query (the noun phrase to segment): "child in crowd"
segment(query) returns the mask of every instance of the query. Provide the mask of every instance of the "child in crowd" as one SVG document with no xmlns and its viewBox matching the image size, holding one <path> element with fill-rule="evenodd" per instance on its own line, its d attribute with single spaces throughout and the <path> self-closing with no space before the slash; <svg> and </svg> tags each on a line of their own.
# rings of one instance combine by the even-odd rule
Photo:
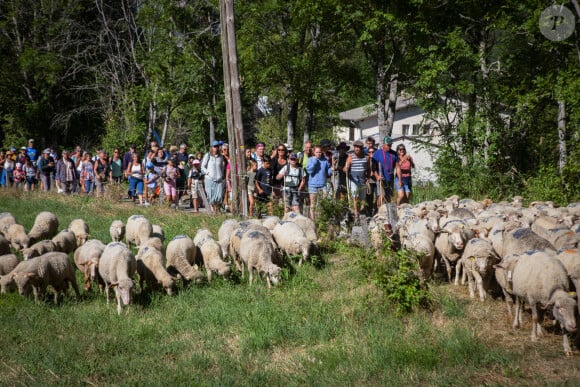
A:
<svg viewBox="0 0 580 387">
<path fill-rule="evenodd" d="M 159 175 L 155 172 L 153 163 L 149 161 L 146 165 L 147 170 L 144 183 L 146 187 L 146 200 L 143 204 L 146 206 L 154 203 L 154 199 L 158 196 L 159 181 Z"/>
<path fill-rule="evenodd" d="M 25 190 L 28 191 L 35 190 L 37 185 L 37 168 L 27 156 L 26 161 L 26 162 L 23 168 L 25 172 L 26 180 Z"/>
<path fill-rule="evenodd" d="M 81 181 L 84 189 L 84 193 L 88 195 L 88 194 L 92 193 L 93 184 L 94 178 L 94 165 L 92 161 L 91 156 L 92 156 L 90 152 L 84 152 L 83 159 L 81 163 L 81 172 L 80 170 Z"/>
<path fill-rule="evenodd" d="M 247 183 L 248 197 L 249 211 L 248 216 L 254 216 L 255 198 L 256 192 L 255 179 L 257 171 L 257 162 L 252 159 L 247 159 Z"/>
<path fill-rule="evenodd" d="M 268 213 L 272 216 L 273 210 L 271 197 L 272 191 L 272 172 L 270 168 L 271 164 L 271 160 L 269 156 L 264 155 L 262 162 L 262 167 L 257 172 L 255 178 L 255 183 L 257 194 L 257 200 L 262 203 L 267 204 L 268 208 Z"/>
<path fill-rule="evenodd" d="M 197 159 L 193 159 L 192 166 L 188 176 L 187 185 L 188 189 L 190 192 L 190 207 L 193 208 L 195 213 L 197 213 L 199 208 L 200 202 L 200 193 L 203 189 L 202 183 L 203 175 L 200 169 L 200 161 Z"/>
<path fill-rule="evenodd" d="M 278 179 L 284 179 L 283 182 L 285 202 L 285 212 L 294 211 L 300 214 L 301 198 L 300 192 L 305 184 L 303 170 L 297 163 L 297 155 L 293 153 L 289 155 L 289 162 L 280 171 L 276 177 Z"/>
<path fill-rule="evenodd" d="M 23 164 L 19 162 L 15 164 L 15 168 L 13 172 L 13 177 L 14 187 L 20 189 L 24 186 L 24 183 L 26 179 L 26 174 L 23 168 Z"/>
<path fill-rule="evenodd" d="M 162 176 L 164 180 L 164 190 L 166 195 L 167 203 L 173 207 L 177 207 L 176 198 L 177 200 L 177 190 L 176 183 L 177 185 L 177 180 L 180 176 L 179 170 L 176 166 L 176 161 L 171 158 L 167 160 L 167 165 L 163 169 Z"/>
</svg>

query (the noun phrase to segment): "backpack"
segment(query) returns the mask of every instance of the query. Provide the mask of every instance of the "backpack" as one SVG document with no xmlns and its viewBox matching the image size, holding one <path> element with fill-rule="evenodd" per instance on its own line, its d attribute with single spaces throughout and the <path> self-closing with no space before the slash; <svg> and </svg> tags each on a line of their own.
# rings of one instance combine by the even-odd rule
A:
<svg viewBox="0 0 580 387">
<path fill-rule="evenodd" d="M 298 171 L 298 175 L 289 175 L 290 171 L 290 167 L 289 162 L 288 162 L 285 169 L 286 169 L 284 177 L 284 182 L 285 186 L 291 188 L 298 188 L 303 177 L 303 170 L 302 168 L 297 166 L 296 168 Z M 295 182 L 294 178 L 297 178 L 297 182 Z"/>
</svg>

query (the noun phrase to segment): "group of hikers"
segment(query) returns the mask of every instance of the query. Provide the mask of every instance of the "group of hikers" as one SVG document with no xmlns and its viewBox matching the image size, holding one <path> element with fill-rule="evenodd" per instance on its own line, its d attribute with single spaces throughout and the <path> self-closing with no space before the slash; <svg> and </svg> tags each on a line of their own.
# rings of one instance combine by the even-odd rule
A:
<svg viewBox="0 0 580 387">
<path fill-rule="evenodd" d="M 188 153 L 186 144 L 165 148 L 152 141 L 141 156 L 133 143 L 123 155 L 117 147 L 111 154 L 101 148 L 94 153 L 77 146 L 74 151 L 62 150 L 60 154 L 50 147 L 39 153 L 34 146 L 34 139 L 30 139 L 27 146 L 0 151 L 0 185 L 20 189 L 49 191 L 54 188 L 60 193 L 94 194 L 98 197 L 105 195 L 109 186 L 128 181 L 127 198 L 138 205 L 147 206 L 158 201 L 177 208 L 181 199 L 188 197 L 190 208 L 197 213 L 202 206 L 214 213 L 231 210 L 232 174 L 229 145 L 215 139 L 207 152 Z M 398 204 L 408 202 L 412 189 L 411 173 L 414 163 L 403 144 L 398 144 L 396 153 L 392 148 L 393 140 L 387 135 L 377 149 L 373 136 L 353 143 L 353 151 L 344 141 L 335 146 L 331 140 L 323 140 L 315 146 L 312 141 L 306 141 L 302 151 L 294 152 L 285 144 L 279 144 L 267 151 L 265 142 L 259 142 L 252 148 L 245 148 L 246 165 L 236 175 L 246 180 L 248 195 L 248 215 L 258 216 L 263 207 L 270 214 L 275 203 L 283 205 L 286 211 L 302 212 L 308 206 L 307 213 L 313 220 L 316 216 L 317 200 L 323 197 L 349 200 L 355 219 L 362 213 L 371 217 L 383 203 L 390 202 L 396 189 Z"/>
</svg>

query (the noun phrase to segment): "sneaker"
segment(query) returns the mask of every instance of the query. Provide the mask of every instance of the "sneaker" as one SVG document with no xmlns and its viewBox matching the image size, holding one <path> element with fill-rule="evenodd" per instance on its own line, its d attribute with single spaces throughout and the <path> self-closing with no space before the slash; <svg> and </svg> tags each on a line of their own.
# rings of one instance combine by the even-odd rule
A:
<svg viewBox="0 0 580 387">
<path fill-rule="evenodd" d="M 151 205 L 148 201 L 145 201 L 143 204 L 144 207 L 147 207 Z"/>
<path fill-rule="evenodd" d="M 62 188 L 61 190 L 60 187 L 57 192 L 58 194 L 59 192 L 59 194 L 64 192 Z"/>
</svg>

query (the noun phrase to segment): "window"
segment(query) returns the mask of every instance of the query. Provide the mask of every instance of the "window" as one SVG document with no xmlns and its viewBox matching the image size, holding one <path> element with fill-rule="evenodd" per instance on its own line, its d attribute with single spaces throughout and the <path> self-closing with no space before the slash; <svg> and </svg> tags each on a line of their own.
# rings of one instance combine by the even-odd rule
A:
<svg viewBox="0 0 580 387">
<path fill-rule="evenodd" d="M 409 126 L 408 124 L 404 124 L 403 126 L 402 124 L 402 135 L 405 136 L 409 134 Z"/>
<path fill-rule="evenodd" d="M 418 124 L 414 124 L 412 128 L 412 135 L 419 135 L 420 125 Z"/>
</svg>

